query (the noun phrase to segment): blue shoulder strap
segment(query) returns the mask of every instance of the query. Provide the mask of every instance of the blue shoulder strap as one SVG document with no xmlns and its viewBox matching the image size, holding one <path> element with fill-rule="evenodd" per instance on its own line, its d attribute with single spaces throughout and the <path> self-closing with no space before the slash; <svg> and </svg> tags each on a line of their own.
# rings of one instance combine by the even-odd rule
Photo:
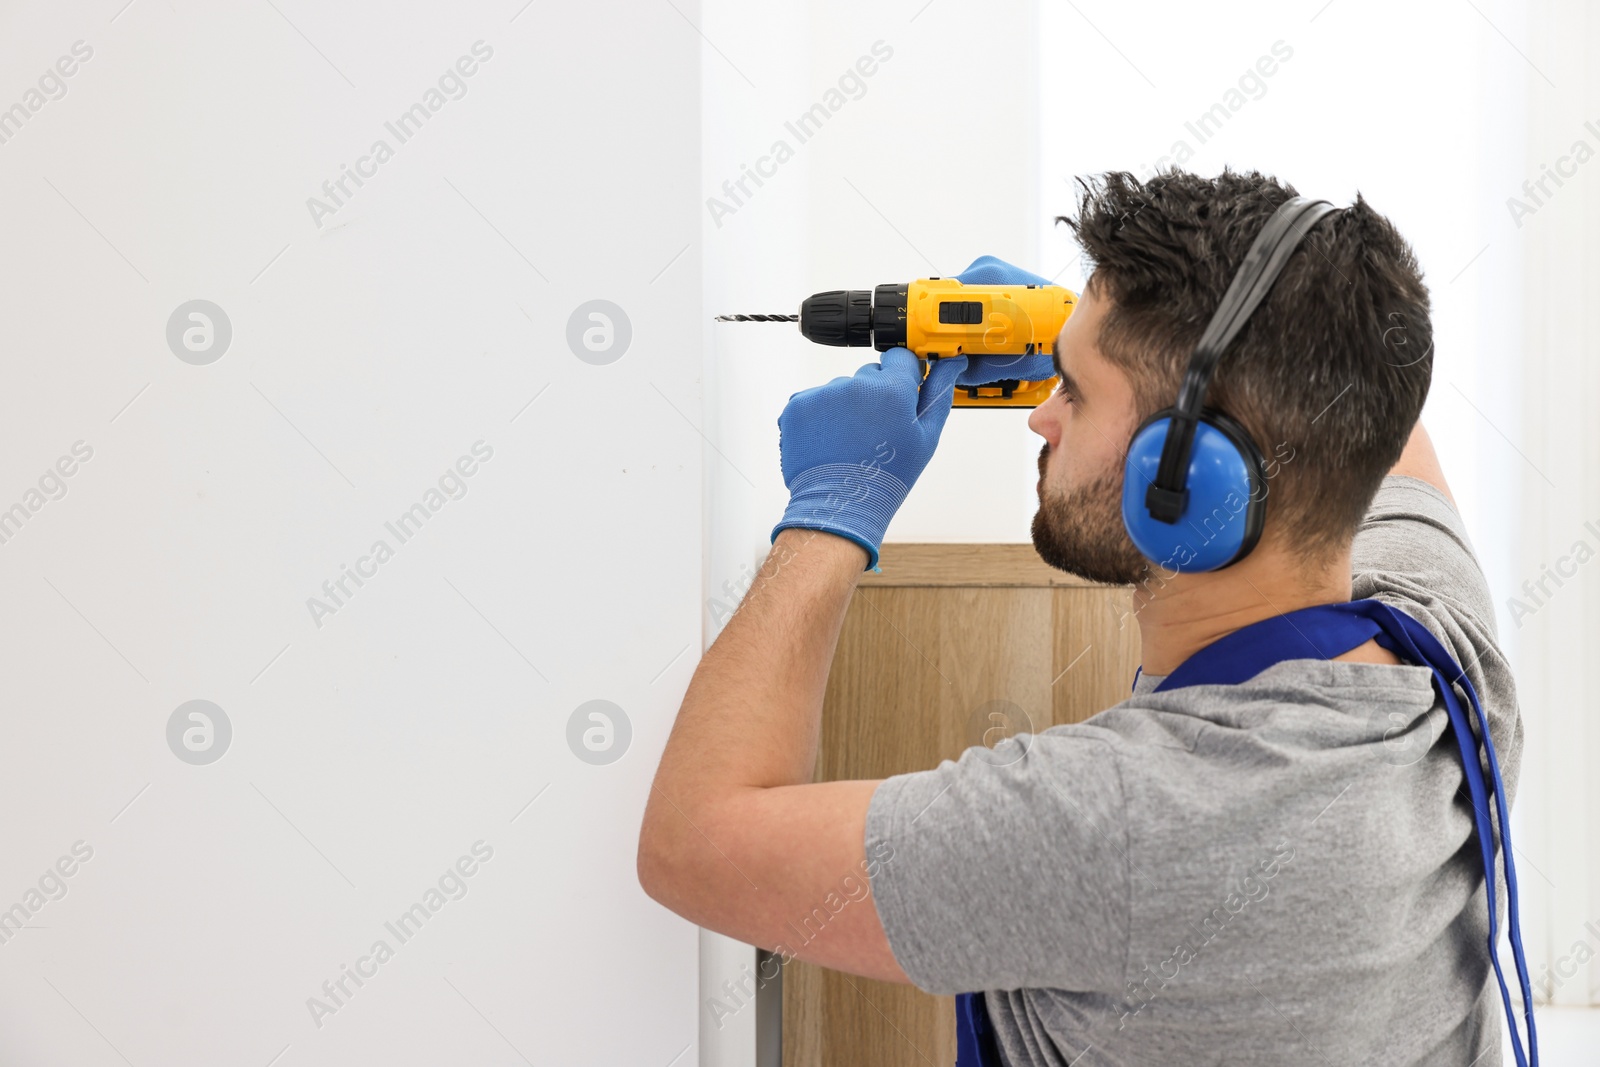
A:
<svg viewBox="0 0 1600 1067">
<path fill-rule="evenodd" d="M 983 992 L 956 994 L 957 1067 L 1003 1067 L 989 1022 Z"/>
<path fill-rule="evenodd" d="M 1230 685 L 1245 682 L 1280 661 L 1299 658 L 1332 659 L 1372 639 L 1398 657 L 1431 669 L 1456 739 L 1469 792 L 1485 878 L 1490 930 L 1486 947 L 1497 978 L 1518 1067 L 1537 1067 L 1538 1059 L 1532 995 L 1520 930 L 1518 895 L 1504 788 L 1487 722 L 1471 682 L 1444 646 L 1419 621 L 1377 600 L 1364 600 L 1307 608 L 1270 618 L 1235 631 L 1191 656 L 1156 687 L 1157 692 L 1204 684 Z M 957 996 L 958 1067 L 1001 1067 L 981 992 Z M 1492 793 L 1506 878 L 1511 949 L 1521 992 L 1528 1039 L 1526 1055 L 1496 947 L 1496 827 L 1487 804 Z M 1458 698 L 1456 686 L 1466 694 L 1478 727 L 1477 732 Z"/>
<path fill-rule="evenodd" d="M 1374 599 L 1300 609 L 1240 629 L 1191 656 L 1156 687 L 1157 692 L 1198 684 L 1239 684 L 1278 662 L 1294 658 L 1330 659 L 1373 639 L 1400 658 L 1432 669 L 1434 686 L 1441 694 L 1457 743 L 1470 796 L 1485 878 L 1490 927 L 1487 948 L 1499 985 L 1518 1067 L 1529 1067 L 1496 946 L 1496 828 L 1487 803 L 1492 793 L 1506 878 L 1511 947 L 1522 997 L 1531 1063 L 1537 1065 L 1537 1043 L 1532 1007 L 1533 1001 L 1521 937 L 1518 896 L 1504 788 L 1488 725 L 1472 684 L 1451 655 L 1425 626 L 1410 616 Z M 1477 734 L 1456 693 L 1457 685 L 1466 694 L 1477 723 Z M 1486 780 L 1482 760 L 1487 762 L 1489 775 Z"/>
</svg>

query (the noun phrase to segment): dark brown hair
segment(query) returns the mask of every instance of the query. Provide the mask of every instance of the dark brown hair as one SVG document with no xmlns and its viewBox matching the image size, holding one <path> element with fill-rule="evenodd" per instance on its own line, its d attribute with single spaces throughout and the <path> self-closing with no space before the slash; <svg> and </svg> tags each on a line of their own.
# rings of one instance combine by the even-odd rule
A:
<svg viewBox="0 0 1600 1067">
<path fill-rule="evenodd" d="M 1374 211 L 1358 193 L 1354 205 L 1318 220 L 1289 259 L 1271 290 L 1223 354 L 1205 401 L 1242 423 L 1275 469 L 1268 485 L 1267 536 L 1276 531 L 1302 559 L 1315 560 L 1349 543 L 1384 476 L 1397 460 L 1422 409 L 1431 381 L 1432 345 L 1429 296 L 1412 250 L 1388 220 Z M 1128 172 L 1110 172 L 1081 184 L 1077 218 L 1057 217 L 1072 228 L 1092 270 L 1087 288 L 1110 301 L 1098 341 L 1101 352 L 1130 376 L 1141 420 L 1173 403 L 1190 355 L 1259 230 L 1281 203 L 1297 193 L 1294 187 L 1253 171 L 1238 174 L 1226 168 L 1213 180 L 1169 168 L 1141 183 Z"/>
</svg>

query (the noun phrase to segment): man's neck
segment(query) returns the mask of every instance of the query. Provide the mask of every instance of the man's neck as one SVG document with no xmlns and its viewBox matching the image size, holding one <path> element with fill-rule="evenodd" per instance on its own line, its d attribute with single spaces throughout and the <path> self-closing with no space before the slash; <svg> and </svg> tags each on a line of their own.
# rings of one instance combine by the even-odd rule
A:
<svg viewBox="0 0 1600 1067">
<path fill-rule="evenodd" d="M 1349 601 L 1351 594 L 1350 555 L 1348 549 L 1323 565 L 1309 567 L 1285 553 L 1262 546 L 1244 560 L 1218 572 L 1170 575 L 1158 570 L 1147 582 L 1134 586 L 1133 607 L 1141 629 L 1142 672 L 1153 675 L 1168 675 L 1192 654 L 1232 632 L 1263 619 L 1314 605 Z"/>
</svg>

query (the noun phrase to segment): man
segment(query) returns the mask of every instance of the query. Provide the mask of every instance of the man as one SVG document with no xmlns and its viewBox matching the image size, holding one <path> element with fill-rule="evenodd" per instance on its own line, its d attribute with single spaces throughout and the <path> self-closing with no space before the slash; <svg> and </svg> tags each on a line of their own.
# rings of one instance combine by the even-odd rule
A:
<svg viewBox="0 0 1600 1067">
<path fill-rule="evenodd" d="M 875 562 L 883 525 L 933 450 L 954 379 L 939 360 L 924 384 L 909 352 L 792 397 L 779 426 L 792 499 L 762 573 L 695 673 L 661 762 L 640 834 L 639 879 L 650 896 L 696 923 L 768 949 L 790 941 L 789 920 L 807 914 L 850 873 L 872 869 L 872 897 L 842 908 L 796 958 L 941 994 L 983 991 L 987 1018 L 1009 1067 L 1195 1063 L 1497 1064 L 1500 1002 L 1488 967 L 1485 881 L 1461 764 L 1428 668 L 1402 662 L 1372 640 L 1332 659 L 1287 659 L 1238 684 L 1154 690 L 1180 663 L 1242 627 L 1313 605 L 1377 598 L 1422 622 L 1465 669 L 1487 717 L 1510 800 L 1523 741 L 1512 678 L 1496 640 L 1492 601 L 1419 416 L 1432 375 L 1428 294 L 1409 246 L 1363 199 L 1314 225 L 1220 363 L 1207 401 L 1246 427 L 1269 461 L 1265 526 L 1253 552 L 1219 571 L 1177 574 L 1139 556 L 1120 517 L 1124 453 L 1143 419 L 1172 404 L 1187 360 L 1258 230 L 1294 190 L 1265 176 L 1226 172 L 1212 180 L 1170 170 L 1141 183 L 1121 172 L 1086 185 L 1072 226 L 1094 270 L 1057 343 L 1061 389 L 1028 420 L 1043 440 L 1033 543 L 1049 565 L 1098 581 L 1129 584 L 1142 647 L 1142 670 L 1130 698 L 1084 722 L 1011 738 L 1005 760 L 978 747 L 933 769 L 877 781 L 810 783 L 828 665 L 857 576 Z M 838 470 L 877 437 L 871 477 L 839 481 Z"/>
</svg>

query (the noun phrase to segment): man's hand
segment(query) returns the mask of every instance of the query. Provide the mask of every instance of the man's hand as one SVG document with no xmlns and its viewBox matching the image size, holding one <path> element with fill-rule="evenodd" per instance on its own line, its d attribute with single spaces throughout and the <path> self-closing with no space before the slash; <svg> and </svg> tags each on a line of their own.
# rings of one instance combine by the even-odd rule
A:
<svg viewBox="0 0 1600 1067">
<path fill-rule="evenodd" d="M 782 530 L 795 527 L 827 531 L 854 542 L 867 552 L 866 570 L 876 568 L 882 539 L 893 516 L 931 458 L 951 409 L 955 380 L 968 365 L 965 356 L 935 360 L 924 381 L 923 361 L 906 348 L 891 348 L 878 363 L 864 364 L 853 377 L 841 376 L 821 386 L 794 393 L 779 418 L 781 467 L 792 500 L 772 533 L 773 541 Z"/>
<path fill-rule="evenodd" d="M 1045 381 L 1055 376 L 1050 354 L 1009 356 L 1001 355 L 979 355 L 969 357 L 969 366 L 957 379 L 956 386 L 983 386 L 1010 379 L 1032 381 Z M 965 285 L 1045 286 L 1054 284 L 1049 280 L 992 256 L 985 255 L 978 258 L 955 279 Z M 1053 349 L 1057 337 L 1051 336 L 1039 340 Z"/>
</svg>

